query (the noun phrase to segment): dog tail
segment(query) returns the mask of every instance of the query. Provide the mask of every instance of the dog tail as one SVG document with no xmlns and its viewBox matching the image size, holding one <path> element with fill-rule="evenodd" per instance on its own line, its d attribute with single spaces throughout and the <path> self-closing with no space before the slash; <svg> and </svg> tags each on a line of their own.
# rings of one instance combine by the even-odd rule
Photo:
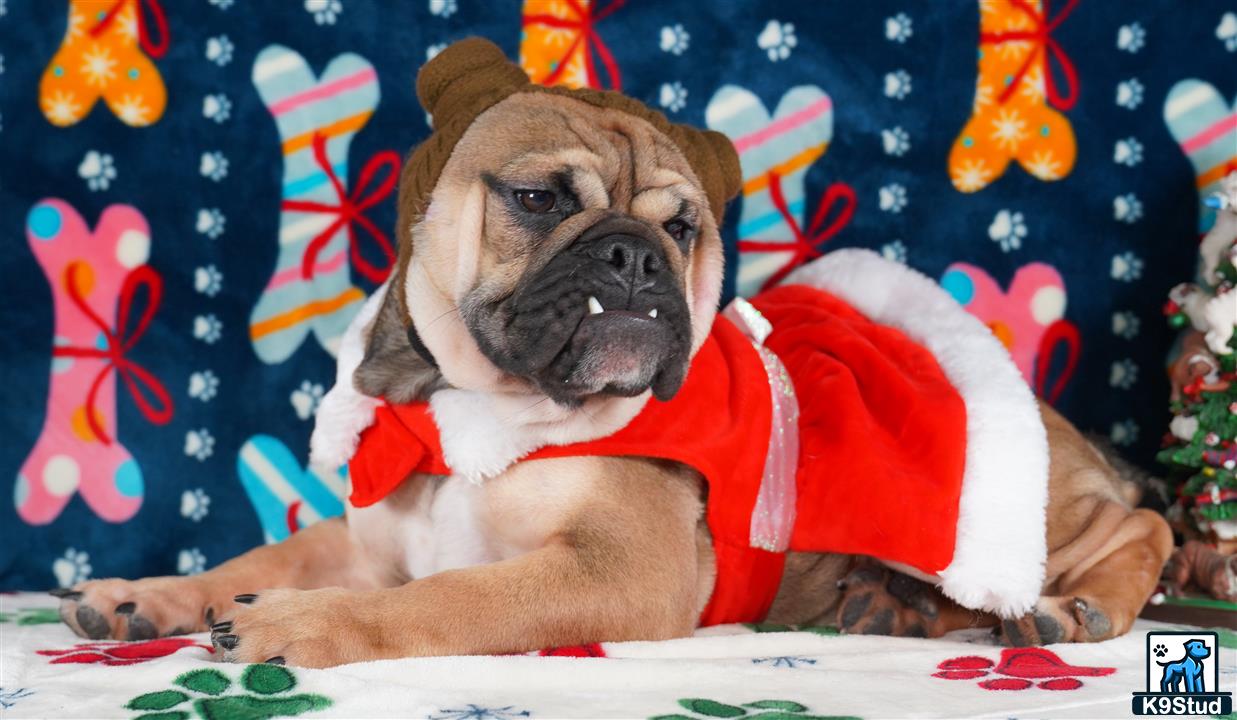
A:
<svg viewBox="0 0 1237 720">
<path fill-rule="evenodd" d="M 1095 433 L 1085 433 L 1086 439 L 1114 470 L 1117 489 L 1125 501 L 1132 507 L 1137 506 L 1144 499 L 1151 500 L 1150 505 L 1161 508 L 1167 508 L 1172 501 L 1166 481 L 1123 456 L 1109 438 Z"/>
</svg>

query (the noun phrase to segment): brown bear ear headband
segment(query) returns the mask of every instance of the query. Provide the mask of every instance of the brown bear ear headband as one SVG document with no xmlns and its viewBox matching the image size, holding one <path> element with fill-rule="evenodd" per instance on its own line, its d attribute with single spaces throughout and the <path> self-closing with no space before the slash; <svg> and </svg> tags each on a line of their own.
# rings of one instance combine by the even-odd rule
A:
<svg viewBox="0 0 1237 720">
<path fill-rule="evenodd" d="M 434 188 L 455 146 L 475 119 L 484 111 L 516 92 L 545 92 L 567 96 L 605 109 L 624 112 L 647 121 L 673 141 L 684 155 L 705 190 L 712 212 L 720 228 L 725 204 L 740 191 L 742 178 L 737 154 L 728 137 L 714 131 L 702 130 L 668 121 L 665 116 L 636 100 L 612 91 L 541 86 L 531 83 L 523 70 L 508 60 L 501 50 L 489 40 L 474 37 L 455 42 L 421 68 L 417 80 L 417 94 L 422 106 L 433 118 L 434 133 L 416 148 L 402 169 L 399 192 L 399 211 L 400 271 L 402 275 L 411 252 L 411 226 L 424 215 Z"/>
</svg>

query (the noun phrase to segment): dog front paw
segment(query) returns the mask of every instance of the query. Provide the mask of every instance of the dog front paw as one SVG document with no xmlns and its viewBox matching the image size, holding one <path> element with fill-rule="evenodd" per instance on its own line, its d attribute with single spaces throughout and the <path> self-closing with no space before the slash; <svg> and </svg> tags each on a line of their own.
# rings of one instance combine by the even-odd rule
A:
<svg viewBox="0 0 1237 720">
<path fill-rule="evenodd" d="M 865 559 L 859 562 L 839 584 L 843 594 L 839 606 L 838 625 L 842 631 L 854 634 L 885 635 L 908 637 L 937 637 L 945 632 L 940 619 L 940 593 L 930 584 L 895 571 L 877 562 Z"/>
<path fill-rule="evenodd" d="M 90 639 L 145 640 L 163 636 L 184 634 L 204 630 L 209 620 L 208 594 L 198 579 L 187 577 L 156 577 L 132 581 L 120 579 L 106 579 L 83 582 L 71 588 L 52 590 L 51 594 L 61 600 L 59 611 L 61 619 L 79 636 Z"/>
<path fill-rule="evenodd" d="M 211 637 L 216 653 L 223 661 L 241 663 L 268 663 L 303 667 L 320 668 L 391 656 L 381 651 L 385 644 L 358 616 L 367 603 L 365 594 L 338 588 L 325 588 L 314 590 L 278 589 L 236 596 L 236 610 L 211 626 Z"/>
<path fill-rule="evenodd" d="M 1037 646 L 1065 642 L 1095 642 L 1113 637 L 1115 633 L 1111 619 L 1101 608 L 1080 597 L 1042 597 L 1033 611 L 1019 618 L 1004 620 L 1001 626 L 1001 633 L 1005 644 L 1017 647 Z"/>
</svg>

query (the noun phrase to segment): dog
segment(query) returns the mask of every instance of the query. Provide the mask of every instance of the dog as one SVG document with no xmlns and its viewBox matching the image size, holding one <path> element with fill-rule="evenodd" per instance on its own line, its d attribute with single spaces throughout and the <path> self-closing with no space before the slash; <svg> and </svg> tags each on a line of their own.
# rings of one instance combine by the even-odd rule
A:
<svg viewBox="0 0 1237 720">
<path fill-rule="evenodd" d="M 1163 669 L 1161 684 L 1161 693 L 1182 693 L 1181 684 L 1185 684 L 1184 693 L 1206 693 L 1203 660 L 1210 656 L 1211 651 L 1202 640 L 1191 640 L 1184 643 L 1185 655 L 1181 660 L 1173 662 L 1157 662 Z"/>
<path fill-rule="evenodd" d="M 93 580 L 59 591 L 61 617 L 80 636 L 131 639 L 208 629 L 223 660 L 321 667 L 382 658 L 518 652 L 597 641 L 653 640 L 688 636 L 701 623 L 753 619 L 792 624 L 838 624 L 845 632 L 934 637 L 964 627 L 996 627 L 1010 645 L 1102 640 L 1126 632 L 1153 588 L 1173 542 L 1162 517 L 1133 507 L 1137 493 L 1065 419 L 1035 400 L 992 335 L 954 305 L 940 305 L 936 283 L 868 253 L 832 253 L 796 282 L 717 317 L 723 272 L 721 213 L 741 183 L 737 155 L 725 136 L 676 125 L 631 99 L 611 93 L 535 86 L 487 40 L 457 42 L 420 70 L 417 90 L 436 130 L 407 160 L 400 180 L 399 257 L 393 277 L 369 299 L 342 342 L 336 387 L 323 400 L 312 444 L 313 461 L 333 466 L 348 460 L 352 497 L 345 517 L 320 522 L 196 576 Z M 978 467 L 949 444 L 950 435 L 1006 428 L 1004 410 L 980 424 L 983 406 L 964 406 L 930 353 L 899 332 L 876 324 L 839 299 L 810 287 L 844 260 L 892 274 L 890 283 L 850 271 L 834 272 L 837 283 L 862 281 L 852 301 L 873 313 L 915 311 L 926 324 L 944 315 L 967 329 L 969 348 L 991 361 L 976 375 L 1003 377 L 1020 409 L 1018 430 L 989 438 L 988 458 L 1002 458 L 1001 443 L 1041 451 L 1041 459 Z M 786 382 L 784 369 L 802 365 L 799 354 L 777 351 L 789 328 L 814 341 L 826 334 L 805 323 L 821 314 L 839 333 L 860 327 L 868 339 L 844 346 L 875 353 L 853 371 L 890 373 L 892 384 L 841 383 L 856 413 L 841 412 Z M 841 439 L 885 431 L 876 423 L 861 432 L 862 390 L 897 390 L 912 385 L 935 388 L 936 396 L 878 407 L 923 430 L 866 453 L 829 450 Z M 854 538 L 889 541 L 889 530 L 819 498 L 851 487 L 880 494 L 887 483 L 905 493 L 871 511 L 920 535 L 889 552 L 861 556 Z M 847 467 L 853 456 L 885 468 L 879 482 L 795 483 L 795 458 L 811 459 L 822 476 Z M 749 485 L 710 484 L 732 464 L 752 471 Z M 962 481 L 979 469 L 998 492 L 972 496 Z M 634 434 L 665 439 L 653 455 L 624 445 Z M 755 377 L 755 384 L 718 385 L 731 370 Z M 809 422 L 835 423 L 836 432 L 793 432 Z M 918 446 L 939 449 L 940 463 L 922 461 Z M 1005 545 L 974 547 L 972 530 Z M 941 493 L 901 478 L 941 480 Z M 802 550 L 801 532 L 828 551 Z M 951 346 L 964 366 L 972 357 L 968 349 Z M 1041 488 L 1021 486 L 1038 471 Z M 898 294 L 914 290 L 927 305 Z"/>
</svg>

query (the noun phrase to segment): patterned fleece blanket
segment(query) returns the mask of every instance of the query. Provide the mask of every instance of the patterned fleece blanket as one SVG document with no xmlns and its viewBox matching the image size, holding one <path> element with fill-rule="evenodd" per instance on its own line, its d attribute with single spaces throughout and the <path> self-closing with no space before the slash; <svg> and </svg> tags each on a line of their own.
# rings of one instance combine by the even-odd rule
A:
<svg viewBox="0 0 1237 720">
<path fill-rule="evenodd" d="M 999 648 L 987 631 L 965 631 L 937 640 L 838 635 L 833 629 L 729 625 L 702 630 L 694 638 L 662 642 L 605 643 L 515 656 L 422 658 L 362 663 L 321 671 L 262 665 L 239 666 L 214 663 L 205 634 L 134 642 L 84 642 L 58 622 L 54 601 L 38 594 L 0 595 L 0 718 L 142 718 L 146 720 L 263 720 L 276 717 L 337 718 L 430 718 L 434 720 L 516 720 L 520 718 L 657 718 L 661 720 L 937 717 L 964 718 L 1072 718 L 1129 717 L 1133 692 L 1145 689 L 1149 630 L 1183 628 L 1142 621 L 1125 637 L 1094 645 L 1061 645 L 1029 649 Z M 1232 690 L 1237 672 L 1237 633 L 1219 631 L 1220 690 Z"/>
</svg>

